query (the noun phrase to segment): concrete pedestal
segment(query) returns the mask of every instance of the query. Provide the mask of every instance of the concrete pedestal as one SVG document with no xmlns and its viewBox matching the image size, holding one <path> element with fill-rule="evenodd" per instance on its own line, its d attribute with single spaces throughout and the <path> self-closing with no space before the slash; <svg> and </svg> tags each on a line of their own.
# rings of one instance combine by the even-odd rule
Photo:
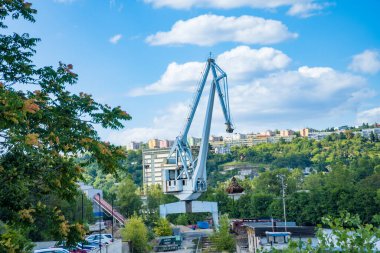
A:
<svg viewBox="0 0 380 253">
<path fill-rule="evenodd" d="M 195 213 L 210 212 L 212 215 L 215 228 L 218 229 L 219 227 L 218 209 L 218 205 L 217 202 L 197 201 L 181 201 L 177 202 L 171 203 L 168 204 L 160 205 L 160 216 L 165 218 L 168 214 L 185 213 Z"/>
</svg>

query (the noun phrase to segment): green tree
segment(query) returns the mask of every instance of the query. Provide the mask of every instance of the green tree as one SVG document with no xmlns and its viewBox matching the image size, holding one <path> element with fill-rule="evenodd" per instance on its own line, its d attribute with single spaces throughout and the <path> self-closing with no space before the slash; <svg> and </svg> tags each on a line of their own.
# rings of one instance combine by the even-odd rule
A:
<svg viewBox="0 0 380 253">
<path fill-rule="evenodd" d="M 34 245 L 32 242 L 23 236 L 24 232 L 19 229 L 12 228 L 14 229 L 9 228 L 9 226 L 0 221 L 0 252 L 29 252 L 33 249 Z"/>
<path fill-rule="evenodd" d="M 188 226 L 187 225 L 189 224 L 189 219 L 187 214 L 181 214 L 176 218 L 175 223 L 175 224 L 180 225 Z"/>
<path fill-rule="evenodd" d="M 376 243 L 380 238 L 380 230 L 374 227 L 370 224 L 362 225 L 359 216 L 344 212 L 337 217 L 327 216 L 322 218 L 323 225 L 330 228 L 331 232 L 325 232 L 322 227 L 319 228 L 316 234 L 318 241 L 318 245 L 314 246 L 311 241 L 305 242 L 295 240 L 289 242 L 289 246 L 287 249 L 279 250 L 273 249 L 261 251 L 259 252 L 280 252 L 287 253 L 298 252 L 302 253 L 319 252 L 350 252 L 354 253 L 359 252 L 374 252 Z"/>
<path fill-rule="evenodd" d="M 322 219 L 323 224 L 329 226 L 332 230 L 331 234 L 329 235 L 322 233 L 322 230 L 319 230 L 317 236 L 320 240 L 320 244 L 319 247 L 323 249 L 331 249 L 335 247 L 339 247 L 343 252 L 371 252 L 374 248 L 376 242 L 380 237 L 380 231 L 376 228 L 369 224 L 363 226 L 360 219 L 358 215 L 352 215 L 346 212 L 344 212 L 339 215 L 341 216 L 335 218 L 331 216 L 327 216 Z"/>
<path fill-rule="evenodd" d="M 145 223 L 149 226 L 154 226 L 154 224 L 158 221 L 159 217 L 159 205 L 164 204 L 165 200 L 165 196 L 160 186 L 158 185 L 153 185 L 147 189 L 146 195 L 147 197 L 147 202 L 145 207 L 144 216 Z"/>
<path fill-rule="evenodd" d="M 316 236 L 319 242 L 316 247 L 312 247 L 311 242 L 304 243 L 300 242 L 290 244 L 291 246 L 286 252 L 329 252 L 338 249 L 342 252 L 374 252 L 376 243 L 380 238 L 380 230 L 374 227 L 370 224 L 363 225 L 358 215 L 352 215 L 346 212 L 342 212 L 338 217 L 327 216 L 322 218 L 322 223 L 331 229 L 331 233 L 323 232 L 322 228 L 318 229 Z"/>
<path fill-rule="evenodd" d="M 130 251 L 137 253 L 143 253 L 148 251 L 148 231 L 141 217 L 137 216 L 138 215 L 133 215 L 128 221 L 125 225 L 125 228 L 121 229 L 121 235 L 124 241 L 129 241 L 131 242 L 132 250 Z"/>
<path fill-rule="evenodd" d="M 216 251 L 220 252 L 224 251 L 233 252 L 235 251 L 235 241 L 230 231 L 229 223 L 229 219 L 227 214 L 225 214 L 221 216 L 220 221 L 220 225 L 219 230 L 214 233 L 210 238 L 210 239 L 214 244 L 216 248 Z"/>
<path fill-rule="evenodd" d="M 102 189 L 103 190 L 104 198 L 108 200 L 108 201 L 112 201 L 113 196 L 116 194 L 117 190 L 117 185 L 120 181 L 120 179 L 116 178 L 115 175 L 110 173 L 106 174 L 99 172 L 95 178 L 92 185 L 96 188 L 98 189 Z"/>
<path fill-rule="evenodd" d="M 58 206 L 60 206 L 65 217 L 71 222 L 82 222 L 82 207 L 83 209 L 83 223 L 85 224 L 94 222 L 93 211 L 93 202 L 89 199 L 88 199 L 86 195 L 82 193 L 78 193 L 73 201 L 69 202 L 65 200 L 57 200 L 55 201 L 59 201 Z M 83 208 L 82 205 L 82 198 L 83 200 Z M 48 205 L 53 205 L 54 201 L 53 203 Z"/>
<path fill-rule="evenodd" d="M 45 224 L 49 224 L 51 239 L 59 240 L 63 239 L 76 240 L 72 235 L 82 236 L 84 231 L 82 226 L 68 221 L 59 208 L 48 203 L 46 196 L 53 196 L 70 202 L 75 199 L 77 191 L 77 181 L 82 179 L 82 167 L 86 164 L 77 164 L 76 158 L 88 152 L 92 154 L 92 158 L 103 171 L 114 172 L 125 157 L 125 153 L 121 148 L 102 141 L 93 127 L 98 124 L 105 128 L 117 129 L 123 127 L 122 121 L 132 118 L 118 106 L 114 108 L 98 103 L 89 95 L 85 93 L 74 94 L 67 90 L 67 86 L 75 85 L 77 77 L 71 64 L 59 63 L 58 67 L 36 67 L 32 60 L 36 52 L 35 47 L 39 39 L 32 38 L 27 34 L 8 33 L 6 22 L 23 18 L 34 23 L 34 15 L 37 11 L 28 3 L 22 0 L 0 1 L 0 3 L 0 77 L 0 184 L 4 186 L 0 190 L 0 221 L 6 222 L 8 238 L 1 236 L 0 245 L 7 244 L 11 252 L 29 251 L 12 245 L 17 245 L 16 241 L 31 238 L 34 229 L 38 229 L 39 220 L 43 218 Z M 17 238 L 10 236 L 17 233 Z"/>
<path fill-rule="evenodd" d="M 157 212 L 159 205 L 163 204 L 165 201 L 165 195 L 162 190 L 160 186 L 161 185 L 153 185 L 147 189 L 147 209 L 152 212 Z"/>
<path fill-rule="evenodd" d="M 253 194 L 251 198 L 251 217 L 270 217 L 271 215 L 268 208 L 272 202 L 274 197 L 273 196 L 273 195 L 262 193 L 256 193 L 258 194 Z"/>
<path fill-rule="evenodd" d="M 58 207 L 58 209 L 62 211 L 62 214 L 69 223 L 73 224 L 77 223 L 84 224 L 92 223 L 94 221 L 93 212 L 93 206 L 92 201 L 87 198 L 86 195 L 83 195 L 83 221 L 82 218 L 82 194 L 78 192 L 73 200 L 69 201 L 61 199 L 54 195 L 50 195 L 46 196 L 41 200 L 48 206 L 53 206 Z M 45 218 L 45 216 L 50 217 L 46 212 L 35 214 L 34 219 L 33 226 L 30 227 L 30 238 L 34 241 L 44 241 L 49 240 L 53 237 L 51 235 L 55 233 L 55 229 L 53 225 L 50 220 Z M 81 232 L 76 229 L 74 235 L 79 235 L 77 234 Z M 71 238 L 75 238 L 75 236 L 70 235 Z"/>
<path fill-rule="evenodd" d="M 176 202 L 177 200 L 173 195 L 165 194 L 164 194 L 162 189 L 161 186 L 156 184 L 146 189 L 146 195 L 147 199 L 146 204 L 144 207 L 144 216 L 145 224 L 149 227 L 154 226 L 154 224 L 158 221 L 159 217 L 159 206 L 162 204 L 170 203 L 172 202 Z"/>
<path fill-rule="evenodd" d="M 132 216 L 134 213 L 138 213 L 141 211 L 142 203 L 141 199 L 137 192 L 137 188 L 132 179 L 128 177 L 127 177 L 120 182 L 116 193 L 116 204 L 121 212 L 123 214 L 127 216 L 128 217 Z"/>
<path fill-rule="evenodd" d="M 168 220 L 164 218 L 159 218 L 157 222 L 155 223 L 154 232 L 157 236 L 168 236 L 172 235 L 172 229 Z"/>
</svg>

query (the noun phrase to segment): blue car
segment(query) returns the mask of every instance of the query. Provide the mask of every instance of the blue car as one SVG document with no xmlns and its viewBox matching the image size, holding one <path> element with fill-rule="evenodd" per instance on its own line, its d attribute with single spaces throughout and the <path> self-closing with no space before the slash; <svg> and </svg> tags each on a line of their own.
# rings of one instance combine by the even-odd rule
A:
<svg viewBox="0 0 380 253">
<path fill-rule="evenodd" d="M 85 250 L 90 251 L 99 247 L 99 244 L 94 242 L 86 241 L 82 242 L 77 244 L 77 248 L 81 249 L 83 248 Z"/>
</svg>

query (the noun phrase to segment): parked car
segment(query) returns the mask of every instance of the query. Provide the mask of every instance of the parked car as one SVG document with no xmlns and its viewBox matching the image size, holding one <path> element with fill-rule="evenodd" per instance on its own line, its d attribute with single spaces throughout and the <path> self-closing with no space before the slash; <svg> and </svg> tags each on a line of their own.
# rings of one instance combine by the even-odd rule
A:
<svg viewBox="0 0 380 253">
<path fill-rule="evenodd" d="M 104 234 L 105 236 L 111 240 L 112 243 L 114 240 L 112 234 Z"/>
<path fill-rule="evenodd" d="M 69 251 L 63 248 L 46 248 L 48 249 L 44 249 L 34 250 L 34 253 L 70 253 Z"/>
<path fill-rule="evenodd" d="M 99 243 L 97 242 L 91 242 L 85 241 L 80 243 L 79 244 L 78 242 L 77 247 L 81 249 L 83 248 L 85 250 L 90 251 L 99 247 Z"/>
<path fill-rule="evenodd" d="M 109 244 L 113 242 L 113 238 L 111 234 L 93 234 L 89 236 L 84 239 L 89 242 L 95 242 L 103 244 Z"/>
<path fill-rule="evenodd" d="M 67 246 L 65 241 L 61 241 L 63 242 L 59 242 L 55 244 L 55 247 L 63 248 L 67 250 L 71 253 L 87 253 L 88 251 L 84 249 L 82 249 L 76 246 Z"/>
</svg>

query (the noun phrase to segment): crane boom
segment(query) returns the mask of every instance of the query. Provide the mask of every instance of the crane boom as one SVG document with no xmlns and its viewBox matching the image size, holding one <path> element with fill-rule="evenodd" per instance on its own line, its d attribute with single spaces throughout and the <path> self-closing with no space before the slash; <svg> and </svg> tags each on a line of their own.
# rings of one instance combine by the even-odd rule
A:
<svg viewBox="0 0 380 253">
<path fill-rule="evenodd" d="M 164 171 L 163 182 L 163 188 L 165 193 L 173 194 L 181 200 L 196 200 L 202 193 L 207 190 L 207 181 L 206 164 L 208 152 L 208 148 L 215 93 L 218 94 L 223 113 L 225 119 L 226 129 L 227 133 L 233 133 L 233 128 L 230 113 L 228 91 L 227 74 L 216 64 L 214 59 L 210 58 L 207 61 L 204 72 L 198 87 L 183 131 L 181 135 L 177 137 L 170 151 L 167 162 L 175 166 L 169 168 Z M 191 148 L 187 140 L 187 136 L 194 118 L 195 113 L 197 109 L 211 69 L 212 78 L 206 111 L 205 119 L 202 134 L 202 138 L 198 156 L 194 159 L 192 155 Z"/>
</svg>

